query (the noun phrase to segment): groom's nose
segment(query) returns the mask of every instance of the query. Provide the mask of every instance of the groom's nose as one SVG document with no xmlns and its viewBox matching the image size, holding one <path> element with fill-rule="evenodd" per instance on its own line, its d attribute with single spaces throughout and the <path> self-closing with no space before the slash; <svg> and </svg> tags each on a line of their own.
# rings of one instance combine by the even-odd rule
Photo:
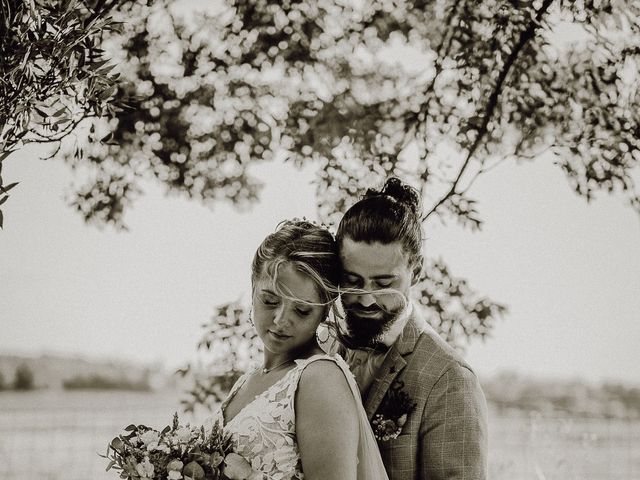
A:
<svg viewBox="0 0 640 480">
<path fill-rule="evenodd" d="M 358 303 L 364 307 L 369 307 L 375 304 L 376 302 L 375 296 L 371 293 L 369 292 L 365 292 L 367 293 L 361 293 L 358 297 Z"/>
</svg>

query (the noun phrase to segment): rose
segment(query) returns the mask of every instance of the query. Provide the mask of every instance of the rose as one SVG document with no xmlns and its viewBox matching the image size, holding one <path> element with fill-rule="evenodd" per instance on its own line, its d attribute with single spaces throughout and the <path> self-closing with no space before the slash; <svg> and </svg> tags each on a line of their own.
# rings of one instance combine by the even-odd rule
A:
<svg viewBox="0 0 640 480">
<path fill-rule="evenodd" d="M 184 465 L 182 461 L 175 459 L 170 461 L 167 465 L 167 470 L 170 471 L 182 471 L 182 469 Z"/>
<path fill-rule="evenodd" d="M 157 445 L 159 441 L 159 434 L 157 431 L 153 430 L 148 430 L 138 437 L 147 448 L 149 445 L 153 444 Z"/>
<path fill-rule="evenodd" d="M 154 470 L 154 465 L 150 462 L 148 457 L 145 457 L 144 460 L 136 465 L 136 470 L 138 474 L 141 478 L 153 478 Z"/>
<path fill-rule="evenodd" d="M 178 442 L 179 443 L 183 444 L 188 443 L 190 439 L 192 434 L 190 429 L 186 427 L 181 427 L 175 432 L 175 436 Z"/>
</svg>

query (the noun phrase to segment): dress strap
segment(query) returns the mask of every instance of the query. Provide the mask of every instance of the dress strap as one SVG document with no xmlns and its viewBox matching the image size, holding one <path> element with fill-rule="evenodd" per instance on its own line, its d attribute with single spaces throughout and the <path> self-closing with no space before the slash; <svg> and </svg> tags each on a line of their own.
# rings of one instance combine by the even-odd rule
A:
<svg viewBox="0 0 640 480">
<path fill-rule="evenodd" d="M 249 376 L 252 372 L 252 370 L 249 370 L 241 375 L 236 382 L 235 382 L 224 400 L 221 402 L 220 407 L 221 412 L 225 412 L 224 411 L 227 405 L 246 381 Z"/>
</svg>

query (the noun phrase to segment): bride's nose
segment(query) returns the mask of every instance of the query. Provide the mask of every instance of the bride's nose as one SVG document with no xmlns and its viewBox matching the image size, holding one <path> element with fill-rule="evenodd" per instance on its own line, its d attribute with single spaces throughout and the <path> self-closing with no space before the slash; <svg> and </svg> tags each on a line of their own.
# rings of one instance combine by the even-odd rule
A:
<svg viewBox="0 0 640 480">
<path fill-rule="evenodd" d="M 276 326 L 280 326 L 286 324 L 287 322 L 287 311 L 284 305 L 280 305 L 276 310 L 274 314 L 273 322 Z"/>
</svg>

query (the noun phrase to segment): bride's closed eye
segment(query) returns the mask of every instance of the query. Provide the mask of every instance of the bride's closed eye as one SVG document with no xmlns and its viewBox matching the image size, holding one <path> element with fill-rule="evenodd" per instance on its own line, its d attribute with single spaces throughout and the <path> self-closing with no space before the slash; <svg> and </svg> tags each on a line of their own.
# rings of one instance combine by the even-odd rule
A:
<svg viewBox="0 0 640 480">
<path fill-rule="evenodd" d="M 298 308 L 300 307 L 296 308 L 296 312 L 301 316 L 307 316 L 311 313 L 311 309 L 309 308 Z"/>
<path fill-rule="evenodd" d="M 280 302 L 280 300 L 276 297 L 270 295 L 260 296 L 259 298 L 261 302 L 262 303 L 267 306 L 277 306 Z"/>
</svg>

